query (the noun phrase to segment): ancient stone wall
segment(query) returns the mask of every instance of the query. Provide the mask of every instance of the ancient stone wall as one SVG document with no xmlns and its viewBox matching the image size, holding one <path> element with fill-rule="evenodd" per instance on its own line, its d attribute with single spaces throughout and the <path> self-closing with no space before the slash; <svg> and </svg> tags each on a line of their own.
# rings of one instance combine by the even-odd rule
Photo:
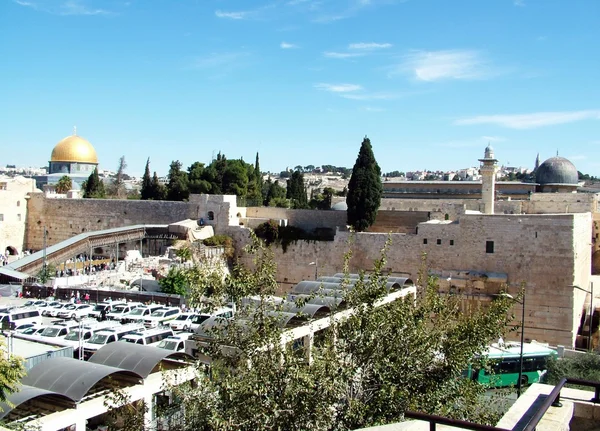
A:
<svg viewBox="0 0 600 431">
<path fill-rule="evenodd" d="M 418 234 L 390 234 L 392 242 L 388 255 L 387 269 L 394 275 L 405 275 L 417 279 L 422 256 L 426 253 L 429 268 L 441 274 L 477 272 L 505 275 L 511 293 L 517 294 L 523 282 L 526 290 L 526 338 L 568 345 L 574 344 L 582 303 L 580 298 L 568 286 L 587 283 L 590 265 L 588 239 L 591 235 L 591 214 L 561 215 L 465 215 L 455 222 L 428 222 L 419 225 Z M 341 271 L 344 254 L 349 248 L 353 250 L 350 271 L 369 270 L 384 246 L 388 235 L 369 233 L 354 234 L 350 243 L 350 233 L 339 231 L 333 242 L 314 242 L 300 241 L 289 246 L 285 254 L 279 246 L 274 248 L 281 284 L 290 288 L 299 281 L 315 278 L 315 261 L 317 275 L 330 275 Z M 491 295 L 498 293 L 498 283 L 492 282 L 470 289 L 469 295 L 489 302 Z M 514 312 L 520 317 L 520 308 L 516 307 Z"/>
<path fill-rule="evenodd" d="M 289 209 L 273 207 L 248 207 L 246 210 L 246 217 L 251 218 L 260 219 L 264 221 L 271 219 L 278 220 L 287 220 L 289 225 L 301 228 L 307 231 L 312 231 L 318 228 L 325 228 L 334 229 L 338 226 L 345 226 L 347 222 L 346 211 L 324 211 L 297 209 Z"/>
</svg>

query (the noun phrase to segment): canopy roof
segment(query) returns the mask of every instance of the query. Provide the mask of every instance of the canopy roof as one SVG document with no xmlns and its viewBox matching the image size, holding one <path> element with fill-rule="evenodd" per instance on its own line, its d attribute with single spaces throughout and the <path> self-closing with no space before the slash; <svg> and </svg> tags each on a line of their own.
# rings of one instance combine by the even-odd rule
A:
<svg viewBox="0 0 600 431">
<path fill-rule="evenodd" d="M 75 407 L 75 403 L 70 398 L 52 391 L 26 385 L 20 385 L 17 391 L 8 395 L 7 399 L 10 404 L 4 403 L 0 403 L 0 419 L 2 419 L 10 413 L 11 411 L 27 401 L 38 399 L 49 399 L 50 403 L 47 404 L 58 404 L 62 403 L 71 408 Z"/>
<path fill-rule="evenodd" d="M 124 342 L 115 342 L 107 344 L 101 348 L 89 359 L 88 363 L 99 364 L 105 366 L 114 367 L 131 372 L 145 379 L 164 359 L 186 361 L 194 358 L 183 352 L 176 352 L 151 346 L 147 346 Z"/>
</svg>

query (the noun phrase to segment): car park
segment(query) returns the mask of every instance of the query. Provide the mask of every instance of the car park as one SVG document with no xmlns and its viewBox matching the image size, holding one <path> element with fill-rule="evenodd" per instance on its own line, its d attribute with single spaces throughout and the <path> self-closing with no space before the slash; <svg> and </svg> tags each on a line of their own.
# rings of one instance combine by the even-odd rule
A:
<svg viewBox="0 0 600 431">
<path fill-rule="evenodd" d="M 196 315 L 195 313 L 184 312 L 186 313 L 181 313 L 178 317 L 173 320 L 169 321 L 169 326 L 175 331 L 189 331 L 191 328 L 192 322 Z"/>
<path fill-rule="evenodd" d="M 152 313 L 144 319 L 144 325 L 148 328 L 153 328 L 162 325 L 168 324 L 168 322 L 178 317 L 180 313 L 180 309 L 177 307 L 165 307 L 157 310 Z"/>
<path fill-rule="evenodd" d="M 173 336 L 173 332 L 170 328 L 166 327 L 160 327 L 158 328 L 154 328 L 128 334 L 123 337 L 122 341 L 132 343 L 145 345 L 152 346 L 158 345 L 161 341 L 169 337 Z"/>
<path fill-rule="evenodd" d="M 120 325 L 110 328 L 101 330 L 95 333 L 83 346 L 83 351 L 84 359 L 89 359 L 94 353 L 105 345 L 119 340 L 129 333 L 140 331 L 144 329 L 143 325 L 139 323 L 131 323 L 133 324 Z"/>
<path fill-rule="evenodd" d="M 88 316 L 90 311 L 92 310 L 92 306 L 89 304 L 70 304 L 65 307 L 58 313 L 57 317 L 65 319 L 80 319 Z"/>
<path fill-rule="evenodd" d="M 31 327 L 18 331 L 14 332 L 13 336 L 17 338 L 29 340 L 37 340 L 42 331 L 47 328 L 47 325 L 37 325 L 32 327 Z"/>
<path fill-rule="evenodd" d="M 53 305 L 49 305 L 49 306 L 43 309 L 42 314 L 43 316 L 52 317 L 57 317 L 58 313 L 68 305 L 70 304 L 68 303 L 60 303 L 60 302 Z"/>
<path fill-rule="evenodd" d="M 164 307 L 160 305 L 153 304 L 155 305 L 144 306 L 135 308 L 126 314 L 122 318 L 122 322 L 133 322 L 137 321 L 142 322 L 145 318 L 150 316 L 152 312 L 153 312 Z"/>
<path fill-rule="evenodd" d="M 70 346 L 74 348 L 74 356 L 79 359 L 79 348 L 83 348 L 83 346 L 94 334 L 103 330 L 110 329 L 121 325 L 115 321 L 105 321 L 99 322 L 94 319 L 83 324 L 80 322 L 79 326 L 71 329 L 64 339 L 60 341 L 59 345 Z"/>
<path fill-rule="evenodd" d="M 67 336 L 70 330 L 78 326 L 79 324 L 78 322 L 70 321 L 63 321 L 46 327 L 39 335 L 35 340 L 43 343 L 54 344 L 60 344 L 60 340 L 61 340 Z"/>
</svg>

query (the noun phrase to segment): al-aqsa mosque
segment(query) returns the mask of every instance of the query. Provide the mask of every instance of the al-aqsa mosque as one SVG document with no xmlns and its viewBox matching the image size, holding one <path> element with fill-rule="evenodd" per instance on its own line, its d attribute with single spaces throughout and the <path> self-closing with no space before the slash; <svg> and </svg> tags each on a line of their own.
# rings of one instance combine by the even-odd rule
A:
<svg viewBox="0 0 600 431">
<path fill-rule="evenodd" d="M 57 143 L 53 149 L 49 163 L 48 175 L 44 177 L 38 177 L 38 187 L 41 188 L 45 185 L 55 185 L 65 175 L 71 178 L 74 190 L 79 190 L 83 182 L 87 180 L 89 176 L 98 165 L 98 159 L 96 151 L 89 141 L 77 135 L 75 128 L 73 135 L 66 137 Z"/>
</svg>

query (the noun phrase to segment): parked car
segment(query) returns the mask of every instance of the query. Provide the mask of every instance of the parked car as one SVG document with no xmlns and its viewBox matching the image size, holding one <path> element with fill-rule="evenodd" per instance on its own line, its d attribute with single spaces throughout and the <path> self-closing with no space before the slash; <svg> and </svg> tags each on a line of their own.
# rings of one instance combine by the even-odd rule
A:
<svg viewBox="0 0 600 431">
<path fill-rule="evenodd" d="M 114 328 L 121 325 L 120 323 L 115 321 L 105 321 L 99 322 L 93 318 L 92 320 L 84 324 L 82 324 L 78 327 L 72 328 L 65 338 L 56 344 L 67 346 L 72 346 L 74 349 L 74 357 L 79 359 L 79 348 L 83 348 L 83 346 L 94 334 L 103 330 Z"/>
<path fill-rule="evenodd" d="M 212 317 L 218 317 L 228 319 L 234 317 L 234 309 L 227 307 L 223 307 L 213 311 L 209 313 L 208 312 L 204 313 L 197 313 L 192 320 L 190 327 L 190 332 L 196 332 L 200 325 L 207 320 Z"/>
<path fill-rule="evenodd" d="M 5 313 L 0 313 L 0 325 L 12 327 L 26 323 L 41 323 L 42 320 L 40 310 L 34 307 L 23 308 L 19 307 L 20 308 L 14 308 Z"/>
<path fill-rule="evenodd" d="M 70 304 L 65 307 L 58 313 L 57 317 L 65 319 L 81 319 L 88 316 L 93 307 L 89 304 Z"/>
<path fill-rule="evenodd" d="M 121 339 L 126 342 L 150 346 L 154 346 L 158 345 L 161 341 L 169 337 L 173 336 L 173 332 L 170 328 L 166 327 L 157 328 L 145 329 L 145 330 L 128 334 Z"/>
<path fill-rule="evenodd" d="M 155 311 L 148 316 L 144 320 L 144 325 L 148 328 L 153 328 L 162 325 L 168 324 L 168 322 L 178 317 L 180 313 L 180 309 L 177 307 L 165 307 Z"/>
<path fill-rule="evenodd" d="M 46 325 L 37 325 L 32 327 L 24 329 L 21 331 L 17 331 L 12 335 L 16 338 L 24 339 L 29 340 L 37 340 L 42 332 L 49 326 Z"/>
<path fill-rule="evenodd" d="M 118 341 L 126 335 L 130 333 L 143 330 L 144 326 L 140 323 L 131 323 L 133 324 L 114 326 L 116 327 L 101 330 L 95 333 L 83 346 L 84 352 L 84 359 L 87 360 L 98 350 L 107 344 Z"/>
<path fill-rule="evenodd" d="M 124 316 L 128 313 L 135 309 L 135 306 L 133 306 L 129 304 L 121 304 L 114 306 L 111 311 L 106 314 L 106 318 L 110 320 L 112 320 L 121 321 Z"/>
<path fill-rule="evenodd" d="M 44 328 L 45 330 L 46 325 L 42 325 L 37 323 L 23 323 L 25 324 L 16 325 L 15 327 L 15 331 L 19 333 L 28 334 L 33 334 L 37 332 L 41 332 Z"/>
<path fill-rule="evenodd" d="M 105 310 L 106 314 L 110 313 L 116 306 L 125 304 L 124 302 L 118 301 L 114 301 L 110 302 L 106 301 L 101 303 L 96 304 L 88 313 L 89 317 L 100 318 L 103 310 Z"/>
<path fill-rule="evenodd" d="M 143 322 L 144 318 L 145 318 L 151 315 L 151 313 L 159 309 L 164 308 L 160 305 L 151 305 L 149 306 L 137 307 L 132 310 L 126 314 L 122 318 L 122 323 L 131 322 Z"/>
<path fill-rule="evenodd" d="M 42 310 L 42 315 L 44 316 L 53 317 L 57 317 L 58 313 L 65 307 L 70 304 L 68 303 L 60 303 L 60 302 L 53 305 L 51 305 Z"/>
<path fill-rule="evenodd" d="M 196 316 L 196 314 L 187 312 L 185 313 L 181 313 L 178 317 L 173 320 L 169 321 L 169 325 L 173 330 L 182 331 L 188 331 L 191 329 L 191 325 L 193 320 Z"/>
<path fill-rule="evenodd" d="M 191 334 L 177 334 L 177 335 L 166 338 L 159 342 L 156 347 L 177 352 L 181 352 L 185 351 L 185 340 L 187 340 Z"/>
</svg>

